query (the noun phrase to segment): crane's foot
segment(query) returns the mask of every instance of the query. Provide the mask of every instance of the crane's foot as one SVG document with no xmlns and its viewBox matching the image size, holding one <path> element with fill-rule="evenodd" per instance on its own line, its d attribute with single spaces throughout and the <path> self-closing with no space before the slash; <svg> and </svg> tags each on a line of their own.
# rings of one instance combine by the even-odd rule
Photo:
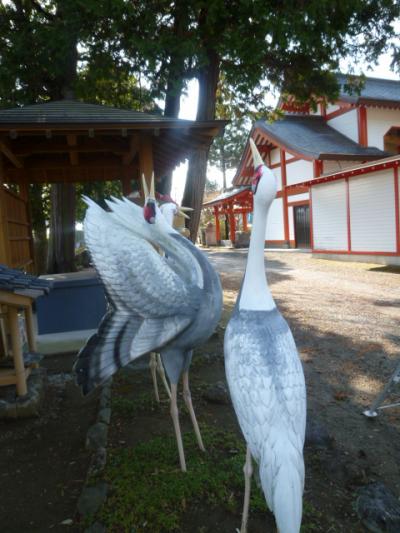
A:
<svg viewBox="0 0 400 533">
<path fill-rule="evenodd" d="M 206 452 L 203 442 L 202 438 L 198 424 L 195 414 L 192 402 L 190 390 L 189 385 L 189 374 L 187 370 L 183 374 L 183 394 L 184 400 L 189 412 L 198 444 L 200 449 Z"/>
<path fill-rule="evenodd" d="M 160 400 L 158 388 L 156 369 L 157 367 L 156 353 L 152 352 L 150 354 L 150 358 L 149 365 L 151 373 L 152 378 L 155 397 L 157 402 L 160 403 Z"/>
<path fill-rule="evenodd" d="M 247 533 L 247 527 L 249 508 L 250 496 L 251 482 L 251 478 L 253 473 L 252 460 L 250 450 L 247 445 L 246 456 L 246 461 L 243 469 L 245 481 L 245 490 L 243 510 L 242 517 L 242 522 L 241 526 L 240 533 Z"/>
<path fill-rule="evenodd" d="M 187 472 L 182 437 L 180 427 L 179 418 L 179 414 L 177 404 L 177 384 L 171 383 L 171 400 L 170 404 L 171 410 L 171 415 L 173 422 L 177 443 L 178 450 L 181 469 L 183 472 Z"/>
<path fill-rule="evenodd" d="M 157 370 L 160 376 L 169 399 L 171 398 L 171 393 L 165 373 L 164 368 L 161 357 L 161 356 L 158 352 L 157 357 Z"/>
<path fill-rule="evenodd" d="M 363 413 L 366 417 L 373 418 L 378 416 L 378 412 L 376 410 L 372 410 L 368 409 L 368 410 L 363 411 Z"/>
</svg>

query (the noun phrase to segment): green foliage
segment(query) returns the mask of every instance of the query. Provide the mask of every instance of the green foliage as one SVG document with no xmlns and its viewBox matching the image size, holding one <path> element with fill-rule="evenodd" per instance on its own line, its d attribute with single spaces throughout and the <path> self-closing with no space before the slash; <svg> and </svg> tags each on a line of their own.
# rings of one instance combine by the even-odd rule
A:
<svg viewBox="0 0 400 533">
<path fill-rule="evenodd" d="M 179 530 L 180 520 L 187 509 L 201 501 L 214 507 L 222 507 L 232 512 L 241 507 L 241 495 L 243 483 L 243 465 L 245 452 L 243 443 L 233 434 L 203 427 L 202 432 L 207 450 L 207 455 L 200 451 L 192 433 L 183 435 L 185 451 L 188 458 L 188 471 L 184 476 L 177 466 L 177 458 L 176 443 L 173 437 L 159 437 L 130 449 L 114 450 L 110 455 L 110 459 L 106 468 L 106 479 L 112 486 L 111 495 L 101 510 L 99 518 L 106 526 L 108 531 L 129 530 L 158 532 Z M 259 491 L 255 491 L 252 500 L 252 511 L 266 511 L 265 503 Z"/>
</svg>

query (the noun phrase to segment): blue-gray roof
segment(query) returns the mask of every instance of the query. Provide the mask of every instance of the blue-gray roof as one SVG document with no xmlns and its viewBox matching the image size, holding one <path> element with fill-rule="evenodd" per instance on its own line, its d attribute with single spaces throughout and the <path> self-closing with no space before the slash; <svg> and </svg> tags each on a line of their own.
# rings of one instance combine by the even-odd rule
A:
<svg viewBox="0 0 400 533">
<path fill-rule="evenodd" d="M 286 115 L 282 118 L 270 123 L 264 120 L 260 120 L 256 122 L 255 127 L 259 128 L 265 132 L 270 140 L 304 157 L 314 159 L 332 159 L 365 160 L 384 158 L 387 154 L 379 149 L 374 147 L 364 147 L 351 140 L 333 128 L 327 125 L 323 117 L 310 115 Z"/>
<path fill-rule="evenodd" d="M 9 268 L 3 265 L 0 265 L 0 291 L 18 292 L 28 290 L 40 291 L 46 293 L 48 293 L 51 287 L 51 282 L 23 272 L 15 269 Z"/>
<path fill-rule="evenodd" d="M 360 93 L 354 91 L 351 95 L 347 89 L 346 91 L 344 85 L 348 84 L 351 85 L 351 80 L 358 79 L 355 77 L 342 74 L 338 74 L 337 79 L 340 86 L 340 99 L 352 103 L 371 103 L 375 102 L 390 103 L 395 103 L 400 104 L 400 81 L 366 77 Z"/>
</svg>

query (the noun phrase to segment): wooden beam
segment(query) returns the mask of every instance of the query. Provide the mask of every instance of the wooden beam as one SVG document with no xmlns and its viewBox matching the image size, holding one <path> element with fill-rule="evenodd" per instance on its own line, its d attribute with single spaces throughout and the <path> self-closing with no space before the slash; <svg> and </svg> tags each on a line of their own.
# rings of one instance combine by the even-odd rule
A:
<svg viewBox="0 0 400 533">
<path fill-rule="evenodd" d="M 78 166 L 79 162 L 79 157 L 77 152 L 71 151 L 69 152 L 70 162 L 72 166 Z M 75 135 L 67 135 L 67 145 L 70 147 L 76 147 L 77 143 L 77 136 Z"/>
<path fill-rule="evenodd" d="M 47 154 L 68 153 L 72 151 L 86 153 L 101 153 L 110 152 L 120 154 L 126 153 L 129 147 L 125 140 L 114 138 L 105 140 L 97 138 L 93 139 L 79 137 L 79 141 L 83 141 L 70 146 L 68 143 L 58 139 L 52 139 L 46 142 L 42 140 L 38 142 L 36 137 L 30 137 L 27 139 L 22 139 L 14 146 L 13 151 L 16 156 L 28 156 L 34 154 Z M 65 135 L 71 138 L 75 137 L 78 142 L 78 135 L 75 133 Z"/>
<path fill-rule="evenodd" d="M 150 187 L 151 177 L 154 170 L 153 159 L 153 151 L 152 138 L 148 135 L 142 134 L 140 138 L 139 153 L 139 172 L 140 178 L 144 174 L 147 181 L 149 187 Z"/>
<path fill-rule="evenodd" d="M 13 163 L 15 167 L 19 168 L 23 168 L 23 164 L 19 158 L 14 154 L 6 140 L 3 138 L 0 142 L 0 151 Z"/>
</svg>

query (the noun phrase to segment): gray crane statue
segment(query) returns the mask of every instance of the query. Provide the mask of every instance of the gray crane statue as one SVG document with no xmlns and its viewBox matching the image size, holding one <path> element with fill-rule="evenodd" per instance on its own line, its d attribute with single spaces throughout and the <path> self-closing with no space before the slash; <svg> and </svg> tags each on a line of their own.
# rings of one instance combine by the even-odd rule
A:
<svg viewBox="0 0 400 533">
<path fill-rule="evenodd" d="M 107 202 L 113 212 L 106 212 L 90 199 L 84 198 L 88 206 L 84 222 L 85 241 L 111 304 L 97 331 L 80 351 L 74 366 L 77 382 L 85 395 L 106 381 L 121 367 L 149 352 L 160 353 L 171 387 L 171 415 L 173 421 L 182 471 L 186 471 L 186 464 L 179 421 L 177 402 L 177 385 L 181 374 L 183 378 L 183 396 L 189 411 L 200 449 L 204 447 L 192 404 L 188 373 L 194 348 L 207 340 L 217 326 L 222 310 L 222 291 L 219 277 L 204 254 L 172 228 L 164 218 L 156 202 L 152 183 L 151 194 L 146 198 L 144 209 L 125 199 Z M 164 250 L 165 256 L 160 255 L 155 248 Z"/>
<path fill-rule="evenodd" d="M 296 533 L 300 531 L 302 512 L 302 497 L 304 485 L 304 467 L 303 452 L 306 416 L 306 394 L 303 370 L 290 328 L 278 310 L 269 289 L 265 271 L 264 256 L 265 235 L 268 212 L 277 192 L 276 177 L 265 165 L 251 137 L 250 144 L 253 156 L 255 175 L 252 182 L 254 208 L 252 231 L 244 277 L 235 308 L 226 329 L 224 347 L 226 375 L 235 411 L 247 445 L 246 462 L 244 467 L 245 483 L 245 494 L 242 520 L 241 533 L 245 533 L 247 526 L 253 457 L 258 464 L 261 483 L 268 507 L 274 513 L 279 533 Z"/>
</svg>

